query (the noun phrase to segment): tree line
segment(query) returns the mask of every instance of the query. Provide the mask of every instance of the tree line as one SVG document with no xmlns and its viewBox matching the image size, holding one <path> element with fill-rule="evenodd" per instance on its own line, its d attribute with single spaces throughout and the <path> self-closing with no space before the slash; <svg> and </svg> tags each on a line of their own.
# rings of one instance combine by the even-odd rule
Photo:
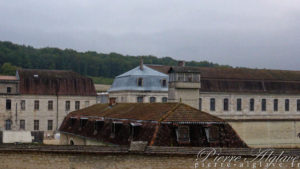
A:
<svg viewBox="0 0 300 169">
<path fill-rule="evenodd" d="M 15 70 L 19 68 L 42 69 L 72 70 L 86 76 L 93 77 L 98 77 L 95 79 L 103 79 L 97 82 L 100 83 L 111 83 L 114 77 L 127 71 L 139 65 L 140 57 L 144 57 L 143 58 L 145 64 L 176 65 L 178 61 L 170 57 L 165 57 L 159 58 L 154 56 L 132 56 L 115 53 L 111 53 L 107 54 L 94 52 L 95 51 L 80 52 L 70 49 L 64 49 L 45 47 L 47 48 L 35 48 L 30 46 L 20 45 L 5 41 L 0 41 L 0 74 L 15 75 Z M 227 65 L 221 65 L 205 61 L 198 62 L 194 61 L 186 62 L 186 66 L 215 67 L 231 67 Z"/>
</svg>

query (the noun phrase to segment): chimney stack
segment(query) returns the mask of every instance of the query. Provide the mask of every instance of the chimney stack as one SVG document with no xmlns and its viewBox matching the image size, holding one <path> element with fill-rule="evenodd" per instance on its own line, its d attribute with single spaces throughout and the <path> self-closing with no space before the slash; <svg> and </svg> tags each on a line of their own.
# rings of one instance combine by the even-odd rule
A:
<svg viewBox="0 0 300 169">
<path fill-rule="evenodd" d="M 185 65 L 185 61 L 178 61 L 178 66 L 180 67 L 184 67 Z"/>
<path fill-rule="evenodd" d="M 143 70 L 143 58 L 141 56 L 140 61 L 140 70 Z"/>
</svg>

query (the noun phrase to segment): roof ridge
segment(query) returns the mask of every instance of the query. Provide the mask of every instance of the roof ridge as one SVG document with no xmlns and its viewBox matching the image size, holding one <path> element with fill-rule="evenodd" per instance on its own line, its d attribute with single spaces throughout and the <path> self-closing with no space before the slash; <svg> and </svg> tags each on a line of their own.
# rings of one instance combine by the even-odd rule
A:
<svg viewBox="0 0 300 169">
<path fill-rule="evenodd" d="M 173 113 L 174 113 L 174 109 L 175 111 L 179 106 L 180 105 L 183 103 L 177 103 L 174 107 L 165 114 L 159 121 L 160 122 L 162 122 L 163 121 Z"/>
</svg>

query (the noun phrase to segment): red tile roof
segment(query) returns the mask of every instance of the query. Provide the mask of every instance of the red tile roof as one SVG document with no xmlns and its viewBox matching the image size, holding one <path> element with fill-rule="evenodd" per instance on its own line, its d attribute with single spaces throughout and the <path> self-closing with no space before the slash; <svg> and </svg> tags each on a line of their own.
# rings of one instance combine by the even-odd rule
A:
<svg viewBox="0 0 300 169">
<path fill-rule="evenodd" d="M 107 104 L 98 104 L 70 113 L 67 117 L 79 117 L 88 116 L 109 118 L 118 119 L 144 120 L 156 121 L 169 122 L 223 122 L 223 120 L 219 118 L 214 116 L 191 107 L 185 104 L 179 103 L 119 103 L 111 107 Z"/>
</svg>

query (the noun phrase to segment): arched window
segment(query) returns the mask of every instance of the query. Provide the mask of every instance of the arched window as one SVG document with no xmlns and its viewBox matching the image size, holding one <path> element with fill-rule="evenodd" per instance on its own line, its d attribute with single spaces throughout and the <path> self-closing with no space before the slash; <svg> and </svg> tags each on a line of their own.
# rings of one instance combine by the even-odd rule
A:
<svg viewBox="0 0 300 169">
<path fill-rule="evenodd" d="M 156 101 L 156 97 L 150 97 L 150 103 L 155 103 Z"/>
<path fill-rule="evenodd" d="M 168 97 L 163 97 L 162 100 L 163 103 L 166 103 L 168 99 L 166 98 Z"/>
</svg>

